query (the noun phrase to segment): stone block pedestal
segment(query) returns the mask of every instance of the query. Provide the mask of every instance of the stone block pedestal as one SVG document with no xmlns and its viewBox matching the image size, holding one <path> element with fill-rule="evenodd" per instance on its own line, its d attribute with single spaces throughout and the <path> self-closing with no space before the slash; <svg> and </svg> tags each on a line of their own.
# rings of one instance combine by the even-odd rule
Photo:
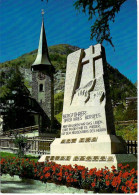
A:
<svg viewBox="0 0 139 195">
<path fill-rule="evenodd" d="M 126 154 L 126 144 L 120 140 L 121 138 L 114 135 L 106 135 L 96 136 L 95 135 L 91 137 L 87 136 L 78 138 L 69 138 L 68 136 L 68 139 L 63 138 L 59 138 L 55 139 L 51 145 L 51 155 L 43 155 L 39 160 L 39 162 L 44 162 L 48 160 L 51 161 L 55 162 L 58 164 L 67 165 L 71 164 L 72 165 L 78 164 L 89 168 L 105 168 L 106 165 L 109 168 L 111 168 L 113 164 L 117 169 L 119 163 L 126 164 L 130 164 L 131 167 L 136 167 L 136 157 L 132 154 Z"/>
</svg>

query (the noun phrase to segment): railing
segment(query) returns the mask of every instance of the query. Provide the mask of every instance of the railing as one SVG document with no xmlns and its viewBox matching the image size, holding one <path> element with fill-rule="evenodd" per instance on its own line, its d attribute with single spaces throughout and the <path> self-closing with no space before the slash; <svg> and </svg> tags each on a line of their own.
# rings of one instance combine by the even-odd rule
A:
<svg viewBox="0 0 139 195">
<path fill-rule="evenodd" d="M 127 153 L 130 154 L 137 154 L 137 141 L 128 140 L 127 142 L 126 140 L 127 146 Z"/>
<path fill-rule="evenodd" d="M 35 125 L 33 126 L 25 127 L 23 128 L 15 129 L 4 132 L 4 135 L 9 135 L 9 136 L 17 132 L 18 133 L 28 133 L 39 129 L 39 125 Z"/>
<path fill-rule="evenodd" d="M 49 154 L 50 152 L 50 145 L 54 139 L 50 139 L 52 138 L 46 140 L 30 138 L 31 139 L 27 139 L 28 143 L 28 144 L 30 147 L 28 151 L 27 152 L 29 153 L 36 154 L 40 155 L 38 154 Z M 14 142 L 13 143 L 14 138 L 0 138 L 0 146 L 1 150 L 10 150 L 15 151 L 19 148 L 16 148 Z"/>
</svg>

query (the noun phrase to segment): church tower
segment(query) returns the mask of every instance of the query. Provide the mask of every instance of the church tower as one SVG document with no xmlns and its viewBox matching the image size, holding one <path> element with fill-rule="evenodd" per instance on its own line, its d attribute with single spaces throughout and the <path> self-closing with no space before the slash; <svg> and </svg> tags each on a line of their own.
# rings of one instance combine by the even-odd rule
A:
<svg viewBox="0 0 139 195">
<path fill-rule="evenodd" d="M 48 50 L 46 37 L 44 23 L 43 14 L 44 16 L 44 11 L 42 11 L 42 23 L 40 35 L 38 50 L 38 52 L 35 60 L 31 67 L 32 73 L 32 96 L 39 104 L 43 112 L 43 117 L 41 114 L 41 130 L 44 134 L 47 131 L 51 132 L 53 127 L 54 119 L 54 82 L 53 75 L 55 71 L 55 70 L 50 60 Z"/>
</svg>

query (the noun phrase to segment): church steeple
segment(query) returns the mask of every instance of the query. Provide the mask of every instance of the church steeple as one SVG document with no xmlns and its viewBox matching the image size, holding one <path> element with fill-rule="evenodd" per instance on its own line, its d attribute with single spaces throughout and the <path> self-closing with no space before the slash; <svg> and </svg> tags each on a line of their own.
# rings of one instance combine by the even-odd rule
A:
<svg viewBox="0 0 139 195">
<path fill-rule="evenodd" d="M 44 12 L 42 9 L 42 23 L 40 35 L 38 50 L 37 56 L 34 62 L 31 67 L 32 70 L 46 70 L 48 67 L 49 65 L 53 70 L 54 68 L 51 63 L 49 56 L 47 43 L 44 24 L 43 14 L 44 16 Z"/>
<path fill-rule="evenodd" d="M 39 104 L 41 109 L 40 112 L 42 114 L 41 116 L 41 120 L 39 119 L 37 119 L 41 121 L 41 125 L 40 129 L 41 133 L 47 133 L 48 130 L 51 131 L 53 130 L 54 120 L 54 78 L 53 73 L 54 75 L 55 70 L 49 58 L 47 43 L 44 25 L 44 21 L 43 17 L 44 11 L 42 11 L 42 23 L 40 37 L 39 43 L 37 56 L 34 62 L 31 67 L 32 71 L 32 96 Z"/>
</svg>

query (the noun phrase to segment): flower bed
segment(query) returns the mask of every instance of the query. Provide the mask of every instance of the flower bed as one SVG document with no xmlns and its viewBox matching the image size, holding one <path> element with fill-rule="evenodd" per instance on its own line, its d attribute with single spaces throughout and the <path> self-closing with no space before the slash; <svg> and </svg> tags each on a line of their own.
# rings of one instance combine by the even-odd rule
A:
<svg viewBox="0 0 139 195">
<path fill-rule="evenodd" d="M 116 170 L 114 166 L 110 170 L 106 167 L 103 169 L 98 170 L 95 168 L 89 170 L 83 166 L 74 165 L 74 168 L 70 165 L 60 165 L 53 162 L 42 163 L 31 161 L 28 159 L 22 159 L 14 157 L 8 157 L 10 158 L 6 157 L 1 159 L 1 173 L 4 174 L 9 174 L 12 176 L 17 175 L 20 177 L 29 178 L 37 180 L 41 180 L 43 182 L 53 182 L 53 183 L 65 185 L 74 187 L 82 189 L 90 190 L 101 193 L 102 192 L 135 193 L 137 190 L 137 172 L 134 168 L 131 170 L 129 169 L 129 165 L 124 166 L 121 164 L 117 165 L 119 166 L 119 170 Z"/>
</svg>

